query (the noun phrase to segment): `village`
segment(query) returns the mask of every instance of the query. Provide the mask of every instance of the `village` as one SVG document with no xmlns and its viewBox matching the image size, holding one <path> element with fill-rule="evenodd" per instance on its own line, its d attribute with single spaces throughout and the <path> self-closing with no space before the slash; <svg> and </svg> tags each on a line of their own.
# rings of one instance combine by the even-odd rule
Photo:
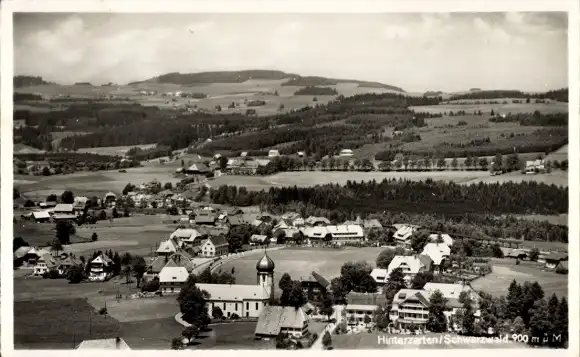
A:
<svg viewBox="0 0 580 357">
<path fill-rule="evenodd" d="M 481 297 L 471 286 L 471 281 L 493 272 L 493 258 L 465 257 L 453 247 L 467 237 L 453 236 L 443 231 L 429 231 L 410 223 L 385 226 L 377 219 L 361 219 L 333 222 L 324 217 L 302 217 L 297 211 L 276 215 L 260 211 L 249 214 L 240 208 L 206 204 L 154 181 L 138 185 L 128 184 L 121 196 L 109 191 L 103 198 L 75 196 L 69 191 L 49 195 L 46 200 L 21 209 L 22 214 L 14 220 L 39 227 L 55 226 L 56 238 L 45 245 L 31 246 L 20 238 L 14 253 L 14 266 L 31 279 L 66 279 L 72 284 L 85 283 L 104 284 L 115 278 L 129 280 L 135 277 L 141 290 L 125 295 L 125 299 L 161 299 L 168 296 L 179 297 L 183 289 L 191 289 L 192 276 L 197 289 L 207 292 L 207 310 L 212 319 L 255 324 L 254 338 L 261 341 L 276 341 L 277 348 L 326 348 L 332 345 L 326 334 L 367 334 L 373 331 L 384 331 L 394 335 L 429 333 L 430 299 L 437 291 L 445 301 L 445 331 L 457 333 L 462 331 L 461 316 L 465 299 L 473 302 L 475 323 L 481 319 L 481 312 L 477 307 Z M 77 231 L 139 217 L 158 216 L 175 229 L 164 237 L 160 235 L 149 253 L 142 257 L 96 249 L 85 257 L 67 248 L 99 241 L 96 232 L 84 243 L 71 242 L 69 237 Z M 376 267 L 364 266 L 356 269 L 368 270 L 339 291 L 331 284 L 338 271 L 329 277 L 312 270 L 284 288 L 283 281 L 288 272 L 275 270 L 276 262 L 271 256 L 279 256 L 289 249 L 361 250 L 366 248 L 376 251 L 356 254 L 358 262 L 342 261 L 341 275 L 346 265 L 377 260 Z M 506 239 L 481 243 L 499 250 L 496 257 L 532 264 L 539 271 L 564 274 L 568 271 L 568 255 L 559 252 L 519 247 L 522 241 Z M 228 263 L 251 258 L 255 265 L 255 284 L 239 284 L 240 276 Z M 186 348 L 193 337 L 173 338 L 172 348 Z M 187 181 L 204 182 L 198 164 L 189 170 L 197 170 Z M 176 321 L 187 329 L 193 325 L 182 318 L 176 305 Z M 94 341 L 88 340 L 75 347 L 88 349 Z M 75 285 L 69 285 L 70 294 L 74 295 Z M 292 294 L 293 288 L 301 292 L 300 297 Z M 204 325 L 195 327 L 198 335 Z M 308 326 L 318 326 L 312 332 Z M 495 334 L 492 327 L 486 333 Z"/>
</svg>

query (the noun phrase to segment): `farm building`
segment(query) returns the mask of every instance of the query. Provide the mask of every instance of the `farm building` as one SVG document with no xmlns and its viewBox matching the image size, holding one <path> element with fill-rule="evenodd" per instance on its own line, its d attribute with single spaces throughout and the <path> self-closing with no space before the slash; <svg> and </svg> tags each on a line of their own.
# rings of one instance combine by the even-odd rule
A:
<svg viewBox="0 0 580 357">
<path fill-rule="evenodd" d="M 22 216 L 23 219 L 32 220 L 36 222 L 37 223 L 44 223 L 49 222 L 51 217 L 48 211 L 35 211 L 30 213 Z"/>
<path fill-rule="evenodd" d="M 179 245 L 174 238 L 170 238 L 161 242 L 156 252 L 158 256 L 168 256 L 172 255 L 178 251 Z"/>
<path fill-rule="evenodd" d="M 74 198 L 73 209 L 75 211 L 83 211 L 87 205 L 87 204 L 89 201 L 87 197 L 79 196 L 78 196 Z"/>
<path fill-rule="evenodd" d="M 276 157 L 280 156 L 280 152 L 277 150 L 270 150 L 268 153 L 268 157 Z"/>
<path fill-rule="evenodd" d="M 205 164 L 201 163 L 194 163 L 185 170 L 186 174 L 193 175 L 204 175 L 210 172 L 210 170 Z"/>
<path fill-rule="evenodd" d="M 74 213 L 74 209 L 73 204 L 59 204 L 55 206 L 54 211 L 53 219 L 56 221 L 61 220 L 75 220 L 78 216 Z"/>
<path fill-rule="evenodd" d="M 567 261 L 568 260 L 568 256 L 567 254 L 557 253 L 551 253 L 545 257 L 545 268 L 549 270 L 555 270 L 561 262 Z"/>
<path fill-rule="evenodd" d="M 306 314 L 303 309 L 286 306 L 265 306 L 260 314 L 254 335 L 259 338 L 266 337 L 275 337 L 282 333 L 286 333 L 299 339 L 308 333 L 308 319 Z"/>
<path fill-rule="evenodd" d="M 268 238 L 266 235 L 253 234 L 250 238 L 250 245 L 260 245 L 265 243 Z"/>
</svg>

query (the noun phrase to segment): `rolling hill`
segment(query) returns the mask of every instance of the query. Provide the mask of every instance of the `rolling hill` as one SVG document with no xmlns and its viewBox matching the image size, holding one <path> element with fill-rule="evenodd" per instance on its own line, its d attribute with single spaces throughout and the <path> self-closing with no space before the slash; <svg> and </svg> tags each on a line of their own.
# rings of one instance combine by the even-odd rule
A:
<svg viewBox="0 0 580 357">
<path fill-rule="evenodd" d="M 328 86 L 337 85 L 343 83 L 356 83 L 359 87 L 372 88 L 379 88 L 391 90 L 399 92 L 405 92 L 402 88 L 377 82 L 343 79 L 337 79 L 313 76 L 301 76 L 297 74 L 274 70 L 243 70 L 241 71 L 224 71 L 189 73 L 182 73 L 174 72 L 165 74 L 142 81 L 129 83 L 130 85 L 147 83 L 189 85 L 217 83 L 242 83 L 249 80 L 281 80 L 288 79 L 281 86 Z"/>
</svg>

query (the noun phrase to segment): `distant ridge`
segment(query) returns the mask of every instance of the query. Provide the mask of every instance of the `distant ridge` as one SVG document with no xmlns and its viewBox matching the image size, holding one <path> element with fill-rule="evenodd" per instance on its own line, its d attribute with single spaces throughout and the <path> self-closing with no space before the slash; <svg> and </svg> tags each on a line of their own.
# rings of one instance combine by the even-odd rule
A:
<svg viewBox="0 0 580 357">
<path fill-rule="evenodd" d="M 241 71 L 222 71 L 191 73 L 184 73 L 174 72 L 165 74 L 142 81 L 131 82 L 129 85 L 148 83 L 169 84 L 187 85 L 217 83 L 242 83 L 251 79 L 272 80 L 278 80 L 289 79 L 281 85 L 285 86 L 313 86 L 336 85 L 340 83 L 356 83 L 360 87 L 388 89 L 399 92 L 405 92 L 402 88 L 382 83 L 357 80 L 340 79 L 312 76 L 301 76 L 297 74 L 274 70 L 243 70 Z"/>
<path fill-rule="evenodd" d="M 56 83 L 46 81 L 40 76 L 18 75 L 13 77 L 13 84 L 14 88 L 19 88 L 32 86 L 43 85 L 47 85 L 54 84 Z"/>
</svg>

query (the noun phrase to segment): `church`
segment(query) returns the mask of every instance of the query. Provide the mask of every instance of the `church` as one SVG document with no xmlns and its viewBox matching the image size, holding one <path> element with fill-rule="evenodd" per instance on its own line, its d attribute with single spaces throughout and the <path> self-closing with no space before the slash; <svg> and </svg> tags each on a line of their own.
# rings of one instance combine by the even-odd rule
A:
<svg viewBox="0 0 580 357">
<path fill-rule="evenodd" d="M 207 291 L 210 295 L 208 303 L 208 311 L 211 317 L 214 307 L 219 307 L 222 311 L 224 317 L 229 317 L 235 314 L 241 317 L 251 317 L 258 318 L 264 306 L 267 306 L 270 298 L 274 296 L 274 273 L 275 265 L 272 259 L 265 253 L 263 257 L 256 263 L 257 277 L 256 285 L 218 284 L 196 284 L 199 289 Z"/>
</svg>

